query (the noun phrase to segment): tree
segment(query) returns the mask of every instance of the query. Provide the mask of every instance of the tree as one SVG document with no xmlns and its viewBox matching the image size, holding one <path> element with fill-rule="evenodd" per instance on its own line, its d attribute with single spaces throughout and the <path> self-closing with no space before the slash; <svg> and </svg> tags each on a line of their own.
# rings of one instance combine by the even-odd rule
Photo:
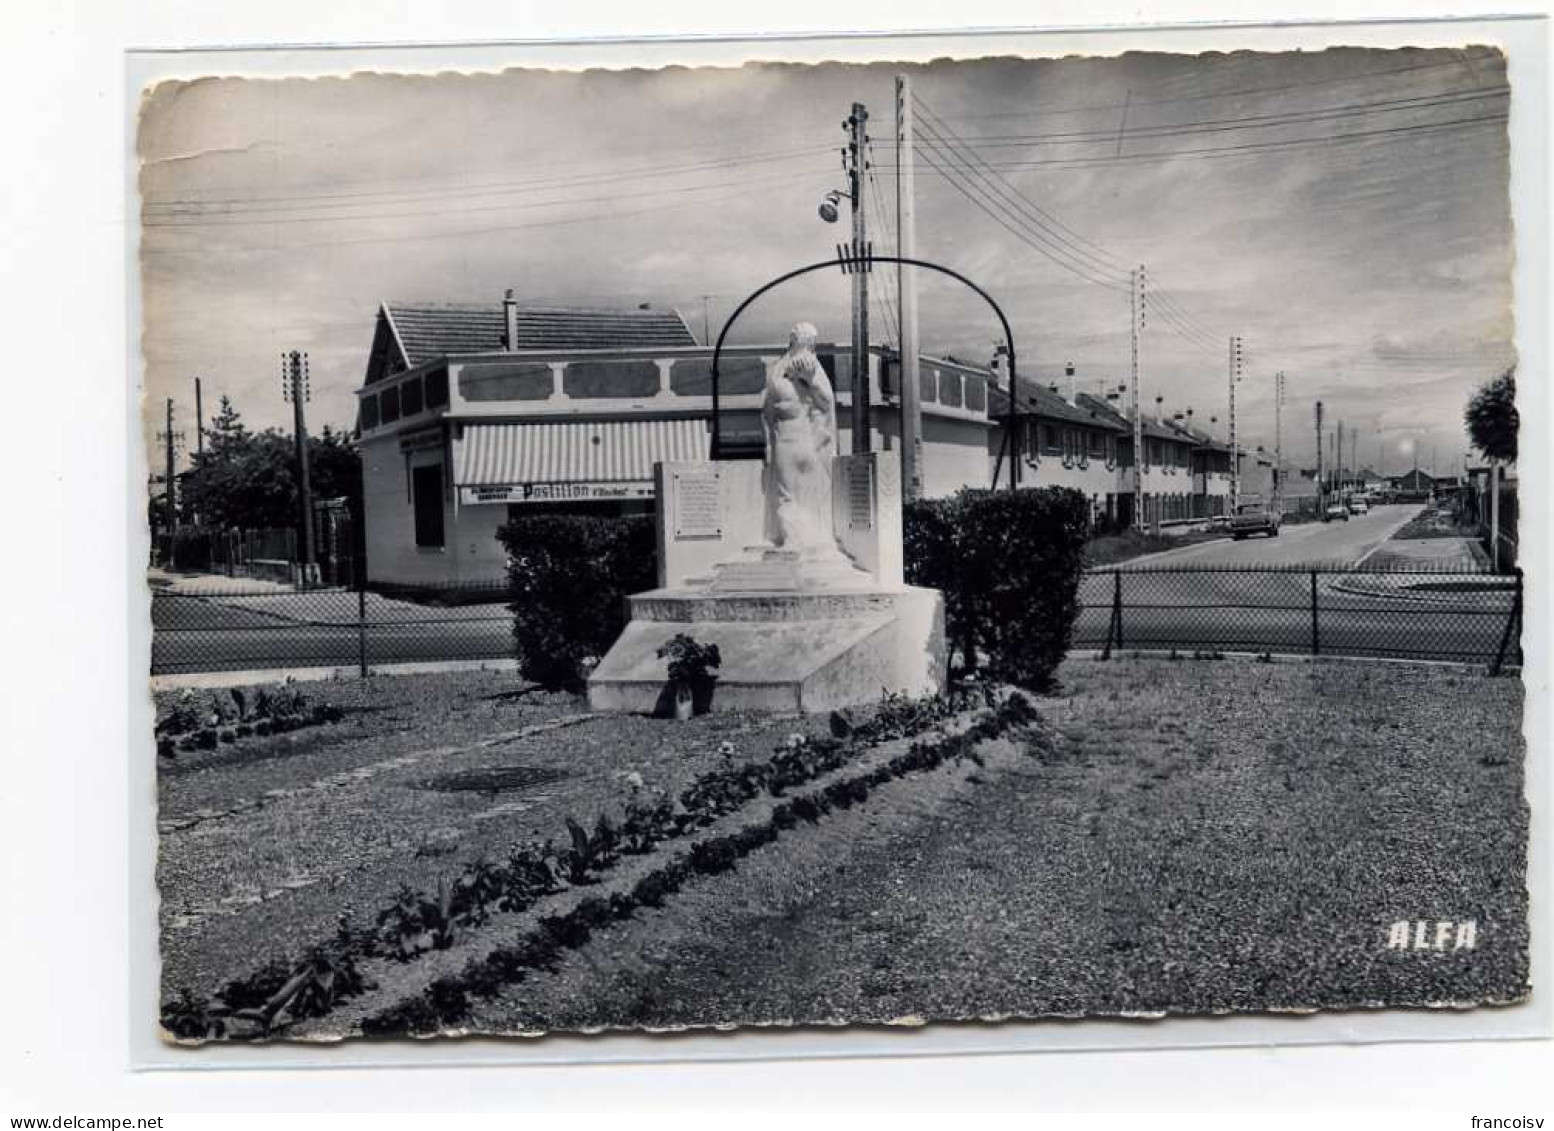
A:
<svg viewBox="0 0 1554 1131">
<path fill-rule="evenodd" d="M 1516 460 L 1519 417 L 1515 403 L 1515 366 L 1487 382 L 1477 390 L 1468 403 L 1464 413 L 1465 424 L 1474 446 L 1489 459 L 1510 462 Z"/>
<path fill-rule="evenodd" d="M 179 477 L 183 504 L 200 515 L 203 524 L 223 528 L 255 529 L 296 527 L 300 505 L 294 438 L 274 428 L 250 433 L 229 398 L 222 397 L 220 409 L 206 433 L 206 450 L 194 457 L 191 469 Z M 361 458 L 348 434 L 325 426 L 320 435 L 309 438 L 309 454 L 315 500 L 346 496 L 355 512 L 361 495 Z"/>
</svg>

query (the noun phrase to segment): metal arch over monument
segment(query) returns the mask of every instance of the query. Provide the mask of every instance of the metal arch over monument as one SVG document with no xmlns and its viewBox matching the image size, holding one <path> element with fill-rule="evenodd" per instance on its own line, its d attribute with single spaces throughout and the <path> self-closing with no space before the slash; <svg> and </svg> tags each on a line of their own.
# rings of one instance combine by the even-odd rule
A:
<svg viewBox="0 0 1554 1131">
<path fill-rule="evenodd" d="M 814 351 L 819 332 L 808 322 L 793 327 L 787 352 L 768 368 L 762 410 L 766 457 L 759 464 L 749 460 L 661 463 L 656 467 L 659 588 L 629 597 L 630 623 L 589 678 L 589 700 L 595 711 L 656 711 L 663 698 L 667 674 L 658 650 L 680 633 L 718 647 L 721 658 L 711 709 L 823 711 L 875 700 L 885 691 L 925 696 L 943 689 L 947 663 L 942 594 L 903 583 L 900 467 L 890 452 L 836 454 L 835 395 Z"/>
<path fill-rule="evenodd" d="M 976 293 L 993 311 L 1003 331 L 1009 370 L 1009 409 L 1004 441 L 1009 459 L 1009 485 L 1012 490 L 1018 486 L 1020 474 L 1020 415 L 1017 400 L 1017 370 L 1015 344 L 1011 326 L 1002 308 L 985 289 L 963 274 L 942 264 L 918 258 L 873 253 L 872 247 L 862 250 L 842 245 L 836 259 L 820 261 L 791 270 L 771 280 L 747 296 L 734 310 L 724 324 L 715 344 L 711 360 L 712 458 L 717 461 L 724 456 L 721 419 L 720 359 L 728 333 L 744 311 L 764 295 L 785 283 L 806 274 L 838 267 L 844 273 L 871 270 L 874 263 L 888 263 L 927 269 L 955 279 Z M 995 469 L 992 486 L 997 487 L 998 474 Z M 1005 451 L 999 451 L 999 464 L 1003 462 Z"/>
</svg>

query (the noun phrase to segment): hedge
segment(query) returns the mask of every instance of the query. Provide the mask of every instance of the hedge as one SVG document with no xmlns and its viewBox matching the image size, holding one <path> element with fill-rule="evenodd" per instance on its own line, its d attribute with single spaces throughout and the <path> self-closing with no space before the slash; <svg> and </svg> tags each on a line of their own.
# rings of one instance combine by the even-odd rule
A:
<svg viewBox="0 0 1554 1131">
<path fill-rule="evenodd" d="M 519 663 L 522 676 L 550 689 L 582 690 L 585 681 L 584 658 L 604 656 L 626 625 L 626 595 L 653 588 L 657 582 L 654 520 L 647 516 L 534 515 L 516 518 L 499 529 L 497 536 L 509 555 L 508 577 Z"/>
<path fill-rule="evenodd" d="M 1079 609 L 1078 592 L 1089 528 L 1089 506 L 1083 495 L 1069 488 L 1050 487 L 1006 492 L 964 490 L 952 497 L 906 503 L 903 518 L 907 582 L 941 590 L 945 599 L 947 637 L 967 669 L 976 669 L 984 658 L 991 677 L 1035 691 L 1050 688 L 1053 673 L 1068 651 Z"/>
<path fill-rule="evenodd" d="M 966 489 L 951 497 L 907 503 L 902 514 L 907 582 L 940 590 L 945 598 L 947 639 L 967 670 L 985 665 L 993 678 L 1033 690 L 1045 690 L 1068 649 L 1079 607 L 1077 595 L 1089 525 L 1089 506 L 1083 495 L 1070 489 L 1051 487 L 1005 492 Z M 625 596 L 655 587 L 656 551 L 652 517 L 545 515 L 517 518 L 497 532 L 510 557 L 509 578 L 520 666 L 524 677 L 552 689 L 580 690 L 584 685 L 584 658 L 604 656 L 626 625 Z"/>
</svg>

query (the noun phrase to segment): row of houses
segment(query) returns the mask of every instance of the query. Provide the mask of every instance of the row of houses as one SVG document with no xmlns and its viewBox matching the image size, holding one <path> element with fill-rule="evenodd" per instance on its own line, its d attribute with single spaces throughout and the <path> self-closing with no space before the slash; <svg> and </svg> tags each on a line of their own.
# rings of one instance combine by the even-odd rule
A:
<svg viewBox="0 0 1554 1131">
<path fill-rule="evenodd" d="M 711 441 L 711 349 L 699 343 L 677 311 L 648 307 L 620 310 L 520 306 L 510 295 L 490 304 L 383 303 L 378 312 L 365 380 L 357 395 L 369 581 L 420 586 L 500 578 L 506 559 L 495 532 L 517 510 L 543 509 L 612 514 L 651 512 L 654 463 L 707 457 Z M 1148 524 L 1193 521 L 1226 513 L 1231 493 L 1231 447 L 1193 420 L 1190 410 L 1167 416 L 1159 404 L 1143 419 L 1140 500 L 1133 500 L 1134 429 L 1116 386 L 1083 392 L 1019 382 L 1021 483 L 1071 487 L 1088 497 L 1097 524 L 1129 524 L 1136 504 Z M 1007 480 L 1008 383 L 997 369 L 926 355 L 920 359 L 923 488 L 930 497 Z M 759 452 L 762 434 L 760 411 L 766 368 L 785 346 L 726 347 L 720 361 L 720 425 L 725 442 Z M 874 348 L 865 374 L 871 402 L 871 448 L 900 449 L 900 359 L 887 349 Z M 851 447 L 850 407 L 855 383 L 848 346 L 831 342 L 818 351 L 837 393 L 840 451 Z M 1270 498 L 1277 490 L 1272 459 L 1259 451 L 1241 453 L 1241 495 Z"/>
</svg>

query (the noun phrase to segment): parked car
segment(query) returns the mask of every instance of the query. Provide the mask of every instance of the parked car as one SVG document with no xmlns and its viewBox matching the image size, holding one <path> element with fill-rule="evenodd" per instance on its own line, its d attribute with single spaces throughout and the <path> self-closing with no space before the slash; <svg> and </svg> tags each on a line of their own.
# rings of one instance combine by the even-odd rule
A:
<svg viewBox="0 0 1554 1131">
<path fill-rule="evenodd" d="M 1356 497 L 1349 502 L 1349 513 L 1356 515 L 1368 514 L 1369 506 L 1365 498 L 1361 497 Z"/>
<path fill-rule="evenodd" d="M 1230 519 L 1229 525 L 1233 539 L 1240 540 L 1252 534 L 1260 533 L 1272 537 L 1278 537 L 1281 521 L 1280 514 L 1263 503 L 1247 503 L 1238 505 Z"/>
<path fill-rule="evenodd" d="M 1342 499 L 1333 499 L 1327 505 L 1323 517 L 1323 522 L 1339 520 L 1347 521 L 1349 517 L 1349 509 Z"/>
</svg>

